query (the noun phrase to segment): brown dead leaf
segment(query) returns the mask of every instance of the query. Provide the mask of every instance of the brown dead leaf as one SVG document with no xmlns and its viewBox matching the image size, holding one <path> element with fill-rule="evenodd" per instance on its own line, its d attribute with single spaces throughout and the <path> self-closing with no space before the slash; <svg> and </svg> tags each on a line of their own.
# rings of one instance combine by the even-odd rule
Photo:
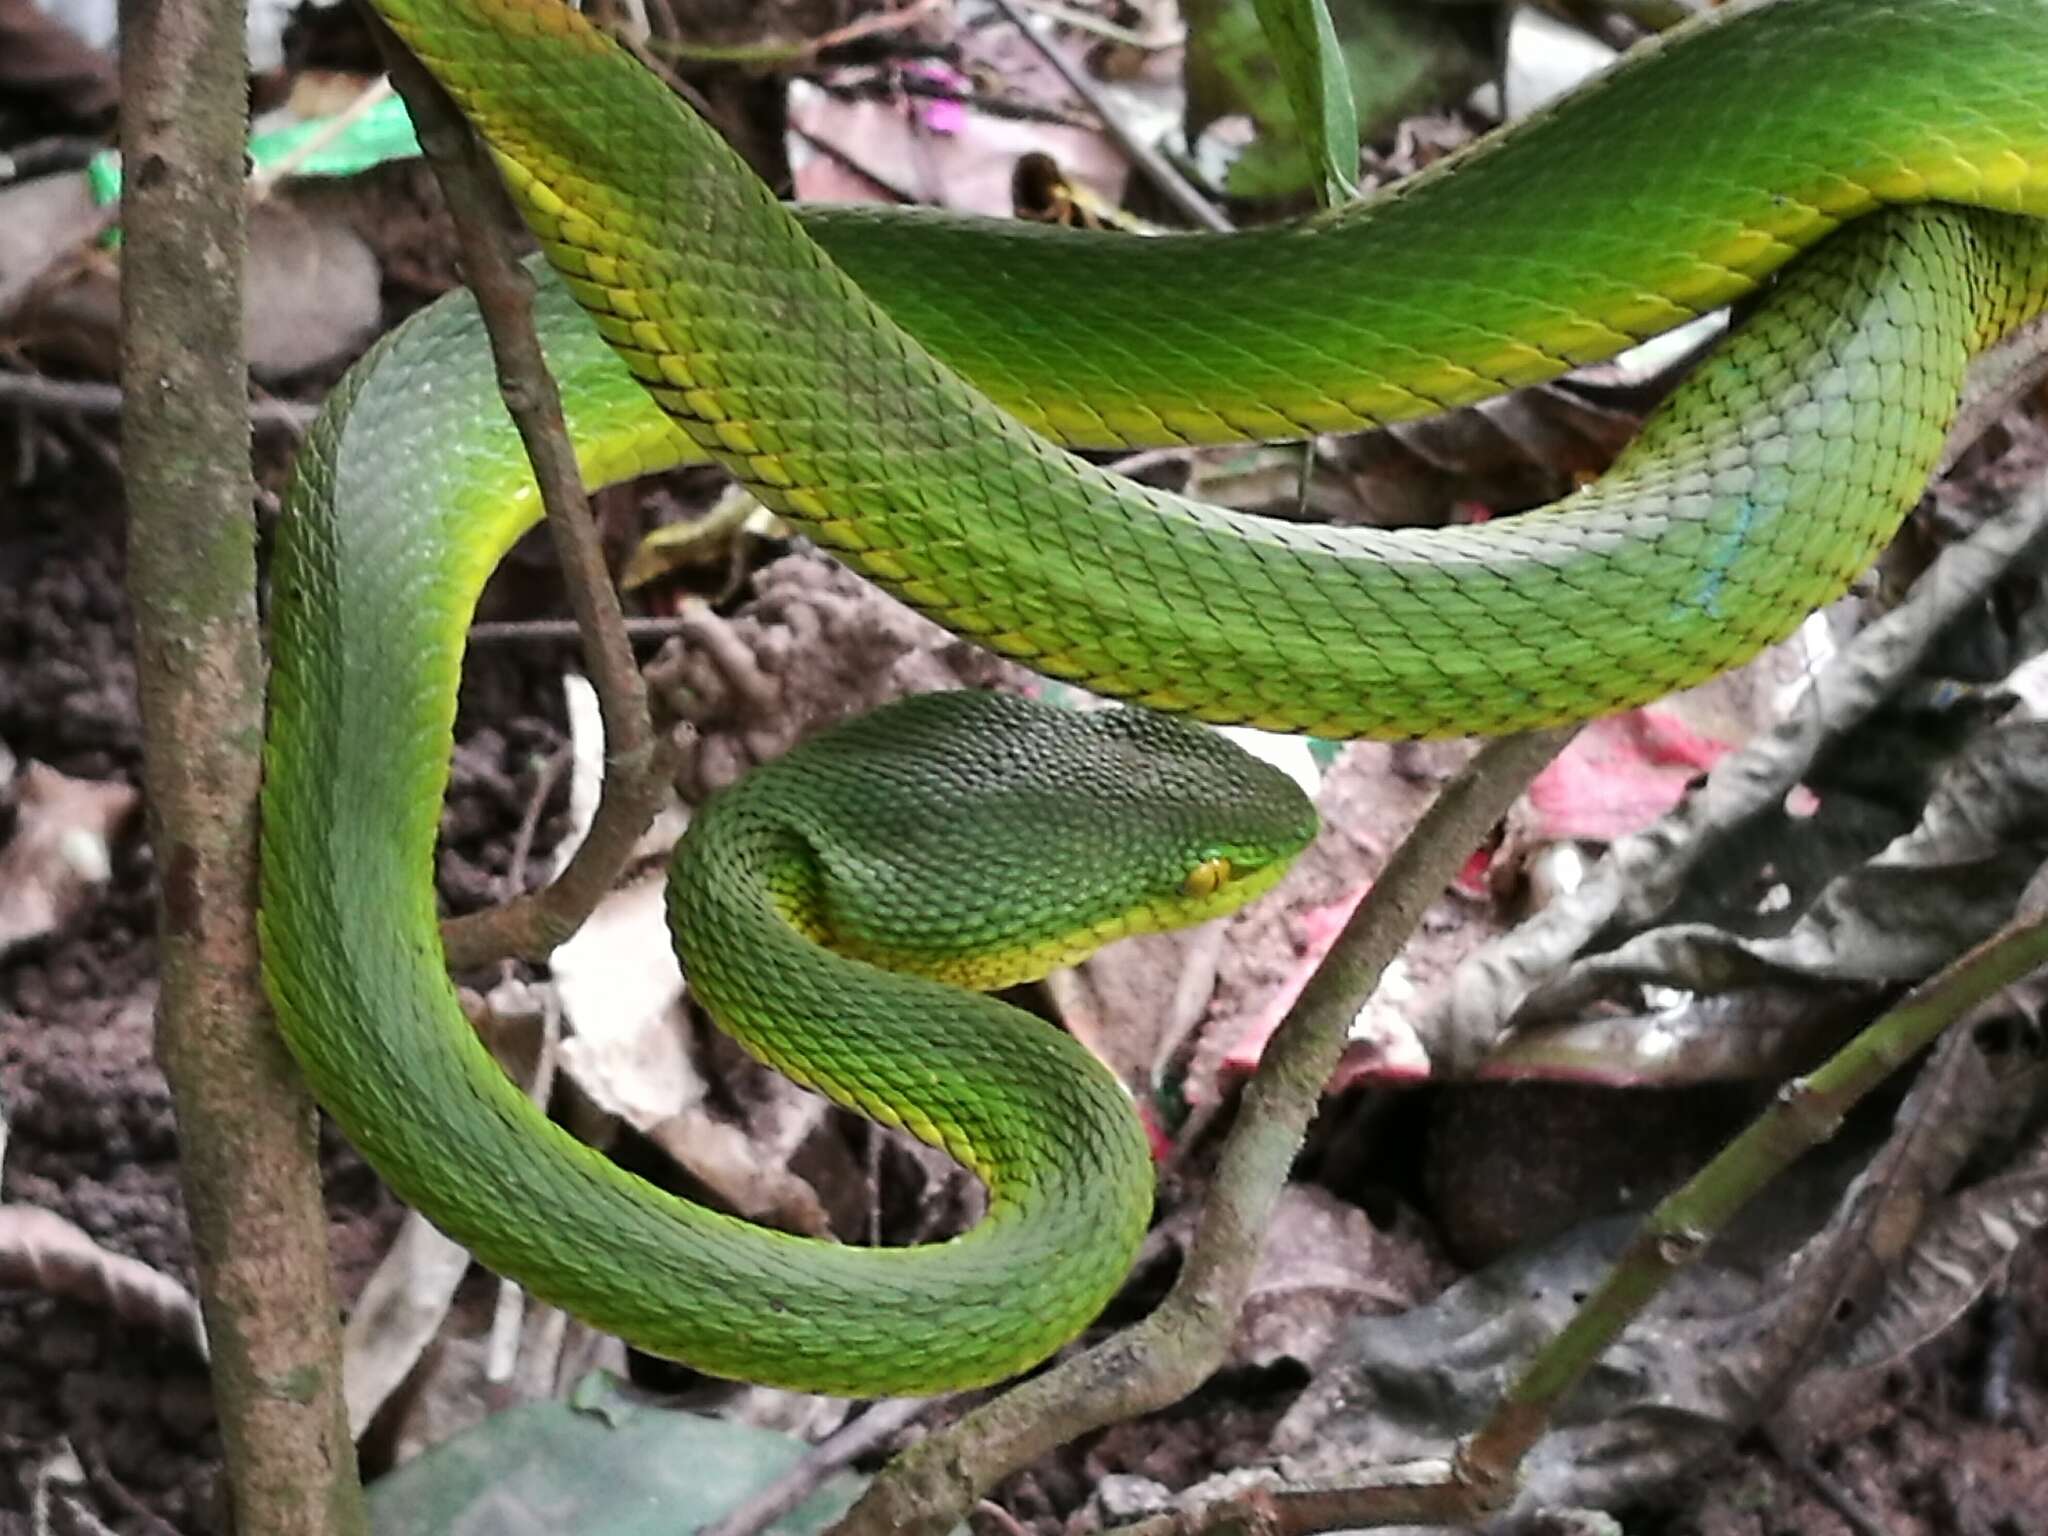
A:
<svg viewBox="0 0 2048 1536">
<path fill-rule="evenodd" d="M 1247 1294 L 1231 1349 L 1233 1362 L 1263 1367 L 1286 1357 L 1313 1367 L 1329 1349 L 1345 1319 L 1403 1311 L 1441 1290 L 1454 1277 L 1448 1265 L 1412 1232 L 1382 1232 L 1364 1211 L 1315 1186 L 1291 1184 L 1283 1191 L 1265 1235 L 1262 1253 Z"/>
<path fill-rule="evenodd" d="M 0 321 L 8 320 L 22 300 L 58 261 L 82 248 L 107 226 L 109 214 L 94 203 L 86 178 L 77 172 L 51 175 L 0 188 Z M 16 335 L 17 326 L 8 325 L 10 340 Z"/>
<path fill-rule="evenodd" d="M 260 378 L 284 377 L 351 354 L 365 344 L 381 321 L 381 276 L 374 254 L 333 208 L 308 211 L 280 194 L 251 203 L 245 295 L 245 321 L 251 372 Z M 99 210 L 87 226 L 75 208 L 76 191 L 60 187 L 40 193 L 67 222 L 51 225 L 50 238 L 12 258 L 42 274 L 21 301 L 14 328 L 36 356 L 111 375 L 114 369 L 119 325 L 119 269 L 115 255 L 99 245 L 79 250 L 79 230 L 98 228 Z M 13 288 L 8 270 L 0 270 L 0 300 Z"/>
<path fill-rule="evenodd" d="M 834 70 L 824 85 L 792 81 L 788 101 L 795 192 L 801 201 L 873 201 L 885 188 L 899 197 L 940 207 L 1006 217 L 1014 211 L 1013 176 L 1020 159 L 1033 154 L 1049 156 L 1072 189 L 1094 205 L 1115 209 L 1123 200 L 1130 169 L 1125 157 L 1098 128 L 998 114 L 977 104 L 984 94 L 1058 112 L 1074 104 L 1067 88 L 1041 54 L 1011 26 L 963 28 L 957 35 L 959 68 L 933 60 L 912 60 L 886 76 L 869 66 Z M 1163 126 L 1169 117 L 1140 82 L 1109 86 L 1127 120 L 1155 115 Z M 1088 45 L 1084 36 L 1058 34 L 1058 45 L 1084 70 Z"/>
<path fill-rule="evenodd" d="M 0 1287 L 17 1288 L 70 1298 L 103 1308 L 127 1323 L 154 1328 L 181 1342 L 202 1358 L 208 1353 L 197 1301 L 179 1283 L 140 1261 L 102 1248 L 87 1232 L 54 1213 L 31 1205 L 0 1205 Z"/>
</svg>

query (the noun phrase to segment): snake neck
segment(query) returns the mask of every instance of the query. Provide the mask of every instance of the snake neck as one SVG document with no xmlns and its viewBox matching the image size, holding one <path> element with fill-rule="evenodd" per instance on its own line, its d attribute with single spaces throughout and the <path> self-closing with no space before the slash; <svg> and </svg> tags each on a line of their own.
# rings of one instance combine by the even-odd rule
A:
<svg viewBox="0 0 2048 1536">
<path fill-rule="evenodd" d="M 764 1063 L 842 1105 L 942 1149 L 984 1181 L 994 1211 L 1038 1201 L 1050 1175 L 1049 1150 L 1079 1137 L 1079 1166 L 1107 1150 L 1111 1167 L 1143 1169 L 1137 1181 L 1149 1186 L 1149 1159 L 1127 1095 L 1107 1069 L 1069 1036 L 994 998 L 841 955 L 824 944 L 833 927 L 816 849 L 776 798 L 788 779 L 765 776 L 718 797 L 697 814 L 677 854 L 669 895 L 670 930 L 692 992 L 723 1030 Z M 948 1063 L 923 1083 L 915 1093 L 903 1074 L 905 1062 Z"/>
</svg>

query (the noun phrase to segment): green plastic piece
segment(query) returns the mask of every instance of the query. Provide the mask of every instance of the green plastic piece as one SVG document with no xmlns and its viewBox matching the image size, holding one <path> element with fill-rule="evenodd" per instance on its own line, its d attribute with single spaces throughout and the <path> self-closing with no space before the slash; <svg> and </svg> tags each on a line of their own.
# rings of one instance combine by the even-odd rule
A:
<svg viewBox="0 0 2048 1536">
<path fill-rule="evenodd" d="M 388 161 L 417 156 L 420 151 L 411 121 L 401 98 L 388 96 L 336 131 L 332 118 L 316 119 L 253 135 L 248 145 L 251 168 L 258 171 L 294 157 L 306 143 L 331 135 L 293 165 L 293 174 L 311 176 L 346 176 Z M 90 161 L 86 172 L 96 204 L 107 205 L 119 197 L 121 186 L 121 165 L 118 151 L 106 150 Z"/>
</svg>

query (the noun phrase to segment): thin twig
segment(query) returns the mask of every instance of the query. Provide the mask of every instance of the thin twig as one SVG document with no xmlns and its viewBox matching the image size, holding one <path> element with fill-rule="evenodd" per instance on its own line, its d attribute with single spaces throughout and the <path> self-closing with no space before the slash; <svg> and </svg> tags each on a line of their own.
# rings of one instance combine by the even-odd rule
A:
<svg viewBox="0 0 2048 1536">
<path fill-rule="evenodd" d="M 487 621 L 472 625 L 467 633 L 470 644 L 565 642 L 580 640 L 580 631 L 574 619 L 539 619 L 508 621 Z M 623 631 L 631 641 L 660 641 L 685 633 L 694 624 L 701 624 L 702 620 L 678 615 L 670 617 L 629 617 L 621 619 Z"/>
<path fill-rule="evenodd" d="M 1944 969 L 1871 1025 L 1815 1072 L 1786 1086 L 1775 1104 L 1695 1177 L 1653 1211 L 1607 1278 L 1508 1393 L 1490 1420 L 1462 1449 L 1458 1462 L 1466 1482 L 1505 1489 L 1557 1403 L 1678 1269 L 1691 1262 L 1751 1196 L 1803 1154 L 1834 1134 L 1853 1105 L 1971 1009 L 2048 962 L 2048 912 L 2015 922 Z"/>
<path fill-rule="evenodd" d="M 942 8 L 947 0 L 911 0 L 899 9 L 879 11 L 813 37 L 791 41 L 725 45 L 691 43 L 672 37 L 648 38 L 644 47 L 680 64 L 727 64 L 763 69 L 789 69 L 810 64 L 825 53 L 868 38 L 907 30 Z"/>
<path fill-rule="evenodd" d="M 809 1450 L 788 1471 L 715 1522 L 701 1528 L 697 1536 L 755 1536 L 799 1506 L 833 1476 L 858 1457 L 874 1449 L 930 1411 L 937 1400 L 928 1398 L 882 1400 Z"/>
<path fill-rule="evenodd" d="M 1361 1002 L 1463 861 L 1572 733 L 1550 730 L 1490 742 L 1439 796 L 1396 852 L 1267 1046 L 1225 1145 L 1197 1233 L 1171 1294 L 1145 1321 L 1002 1396 L 903 1454 L 871 1486 L 840 1528 L 848 1536 L 942 1536 L 999 1480 L 1078 1434 L 1166 1406 L 1205 1380 L 1225 1355 L 1260 1249 L 1264 1231 Z"/>
<path fill-rule="evenodd" d="M 1010 0 L 993 0 L 994 7 L 1034 46 L 1069 86 L 1094 111 L 1107 133 L 1170 201 L 1192 222 L 1215 233 L 1230 231 L 1229 221 L 1151 145 L 1129 128 L 1114 110 L 1096 83 L 1069 61 Z"/>
<path fill-rule="evenodd" d="M 1143 32 L 1110 21 L 1091 12 L 1050 0 L 1016 0 L 1024 7 L 1057 23 L 1139 51 L 1160 52 L 1180 47 L 1186 42 L 1186 26 L 1174 26 Z"/>
<path fill-rule="evenodd" d="M 14 408 L 33 412 L 106 418 L 119 417 L 124 409 L 124 394 L 119 385 L 54 379 L 38 374 L 0 371 L 0 410 Z M 259 396 L 248 400 L 247 413 L 251 425 L 302 431 L 315 419 L 319 407 L 306 403 Z"/>
<path fill-rule="evenodd" d="M 502 393 L 532 462 L 592 679 L 598 693 L 606 738 L 605 790 L 588 835 L 556 881 L 545 890 L 443 926 L 449 966 L 459 970 L 509 955 L 540 960 L 577 929 L 606 892 L 656 811 L 671 767 L 670 755 L 653 733 L 644 690 L 567 433 L 558 393 L 543 358 L 531 317 L 532 282 L 499 233 L 503 195 L 465 123 L 427 72 L 380 24 L 378 30 L 394 86 L 403 97 L 454 217 L 465 271 L 491 341 Z"/>
<path fill-rule="evenodd" d="M 242 0 L 126 0 L 121 9 L 121 144 L 126 164 L 146 171 L 126 178 L 120 212 L 126 239 L 121 290 L 123 413 L 121 458 L 128 514 L 127 582 L 135 624 L 149 826 L 156 861 L 160 986 L 157 1046 L 177 1112 L 181 1176 L 195 1251 L 235 1528 L 268 1536 L 364 1536 L 368 1528 L 343 1401 L 337 1305 L 329 1273 L 313 1102 L 268 1014 L 261 986 L 255 921 L 265 669 L 259 626 L 244 327 L 246 68 Z"/>
</svg>

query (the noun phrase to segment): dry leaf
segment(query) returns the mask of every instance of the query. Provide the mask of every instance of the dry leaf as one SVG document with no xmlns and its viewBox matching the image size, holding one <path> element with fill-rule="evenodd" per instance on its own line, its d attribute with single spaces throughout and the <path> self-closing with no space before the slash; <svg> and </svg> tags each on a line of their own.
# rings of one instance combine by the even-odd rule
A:
<svg viewBox="0 0 2048 1536">
<path fill-rule="evenodd" d="M 103 1249 L 87 1232 L 54 1213 L 30 1205 L 0 1205 L 0 1287 L 18 1288 L 66 1297 L 107 1309 L 124 1322 L 159 1329 L 188 1347 L 203 1360 L 207 1355 L 206 1337 L 197 1302 L 183 1286 L 141 1261 Z"/>
<path fill-rule="evenodd" d="M 0 952 L 54 932 L 78 912 L 111 871 L 110 839 L 139 804 L 139 793 L 127 783 L 73 779 L 42 764 L 27 763 L 16 785 L 16 821 L 12 837 L 0 851 Z"/>
</svg>

